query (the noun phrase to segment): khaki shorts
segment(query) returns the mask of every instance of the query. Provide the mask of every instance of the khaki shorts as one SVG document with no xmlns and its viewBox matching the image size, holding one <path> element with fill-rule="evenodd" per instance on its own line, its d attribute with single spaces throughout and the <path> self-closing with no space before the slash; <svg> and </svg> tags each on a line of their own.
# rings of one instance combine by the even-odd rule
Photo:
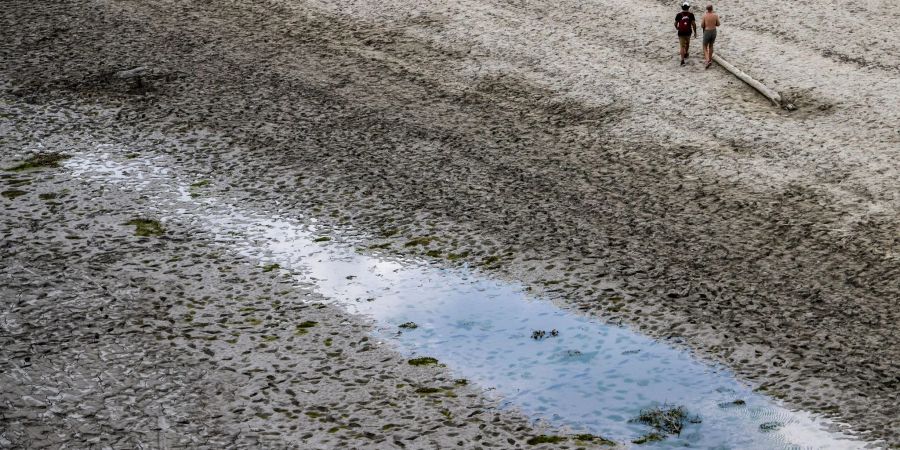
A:
<svg viewBox="0 0 900 450">
<path fill-rule="evenodd" d="M 688 48 L 690 41 L 690 36 L 678 36 L 679 38 L 679 42 L 681 50 L 682 49 L 684 49 Z"/>
</svg>

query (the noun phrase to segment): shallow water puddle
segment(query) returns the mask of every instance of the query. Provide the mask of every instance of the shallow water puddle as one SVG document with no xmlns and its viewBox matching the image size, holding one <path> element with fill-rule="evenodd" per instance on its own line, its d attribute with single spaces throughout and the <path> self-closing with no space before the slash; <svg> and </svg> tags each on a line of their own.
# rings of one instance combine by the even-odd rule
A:
<svg viewBox="0 0 900 450">
<path fill-rule="evenodd" d="M 246 211 L 212 198 L 191 195 L 190 185 L 152 161 L 80 155 L 64 162 L 79 177 L 147 193 L 162 217 L 190 223 L 215 233 L 217 241 L 242 255 L 265 264 L 276 263 L 304 283 L 313 283 L 321 294 L 348 310 L 373 318 L 378 336 L 409 356 L 433 356 L 459 376 L 475 382 L 509 406 L 551 424 L 628 443 L 652 431 L 644 425 L 628 422 L 643 409 L 662 404 L 683 405 L 703 422 L 687 423 L 681 435 L 640 447 L 682 447 L 746 449 L 807 448 L 847 449 L 864 447 L 846 435 L 825 431 L 828 422 L 803 411 L 790 411 L 734 379 L 728 371 L 696 361 L 689 354 L 620 327 L 608 325 L 565 311 L 549 302 L 527 296 L 522 286 L 497 282 L 466 269 L 441 269 L 416 260 L 396 260 L 359 254 L 347 246 L 318 241 L 314 228 L 298 221 Z M 408 321 L 418 328 L 399 328 Z"/>
</svg>

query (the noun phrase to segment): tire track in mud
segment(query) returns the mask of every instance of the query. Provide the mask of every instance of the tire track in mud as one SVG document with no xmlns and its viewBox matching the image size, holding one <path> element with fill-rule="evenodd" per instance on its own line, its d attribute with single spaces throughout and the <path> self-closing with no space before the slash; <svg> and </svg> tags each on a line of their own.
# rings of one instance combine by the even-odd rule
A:
<svg viewBox="0 0 900 450">
<path fill-rule="evenodd" d="M 573 306 L 632 324 L 657 337 L 680 336 L 703 354 L 723 361 L 796 405 L 837 413 L 856 427 L 896 441 L 900 427 L 895 418 L 898 349 L 878 344 L 896 339 L 898 259 L 884 257 L 885 246 L 898 243 L 890 221 L 872 218 L 843 235 L 834 231 L 844 212 L 830 208 L 828 196 L 814 186 L 797 185 L 776 193 L 749 193 L 735 183 L 697 176 L 685 163 L 697 149 L 612 142 L 603 131 L 625 117 L 622 110 L 559 100 L 556 94 L 515 76 L 484 76 L 468 84 L 442 76 L 465 52 L 437 48 L 344 18 L 267 8 L 272 4 L 183 4 L 175 15 L 171 4 L 130 3 L 126 13 L 146 24 L 134 31 L 113 21 L 115 9 L 80 13 L 104 29 L 58 45 L 83 51 L 74 61 L 56 60 L 48 66 L 30 66 L 20 58 L 21 73 L 6 75 L 18 81 L 21 98 L 37 101 L 55 97 L 121 107 L 120 124 L 138 147 L 154 148 L 153 132 L 182 142 L 183 147 L 170 149 L 190 164 L 227 178 L 261 205 L 279 203 L 319 209 L 366 230 L 400 229 L 399 236 L 436 235 L 442 240 L 427 249 L 462 255 L 477 264 L 496 257 L 487 267 L 536 284 L 559 277 L 568 281 L 556 294 Z M 152 93 L 132 93 L 128 84 L 110 84 L 108 90 L 85 90 L 83 82 L 103 70 L 122 69 L 145 64 L 180 76 L 149 81 Z M 623 291 L 609 292 L 594 288 L 598 279 L 624 281 Z M 184 134 L 199 127 L 227 137 L 186 138 Z M 88 64 L 105 54 L 101 69 Z M 108 42 L 110 29 L 120 41 Z M 32 23 L 54 22 L 49 16 Z"/>
</svg>

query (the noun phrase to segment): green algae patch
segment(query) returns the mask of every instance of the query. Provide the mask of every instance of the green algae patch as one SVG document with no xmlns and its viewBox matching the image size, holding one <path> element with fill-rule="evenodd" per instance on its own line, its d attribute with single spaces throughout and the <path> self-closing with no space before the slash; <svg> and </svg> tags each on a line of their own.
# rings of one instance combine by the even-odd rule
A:
<svg viewBox="0 0 900 450">
<path fill-rule="evenodd" d="M 438 360 L 432 357 L 421 357 L 408 360 L 408 364 L 415 366 L 419 366 L 434 365 L 438 364 Z"/>
<path fill-rule="evenodd" d="M 462 253 L 450 253 L 447 255 L 447 259 L 451 261 L 456 261 L 465 258 L 469 256 L 469 252 L 464 252 Z"/>
<path fill-rule="evenodd" d="M 579 434 L 573 436 L 573 439 L 580 442 L 588 442 L 596 445 L 609 446 L 615 446 L 618 444 L 613 441 L 600 436 L 589 434 Z"/>
<path fill-rule="evenodd" d="M 653 432 L 640 437 L 631 442 L 635 444 L 640 445 L 648 443 L 657 442 L 665 440 L 665 435 L 658 433 Z"/>
<path fill-rule="evenodd" d="M 699 416 L 689 416 L 687 410 L 682 406 L 674 406 L 663 404 L 663 405 L 651 408 L 642 409 L 637 417 L 631 419 L 631 422 L 641 423 L 654 429 L 655 430 L 639 439 L 644 441 L 642 442 L 632 441 L 638 444 L 664 439 L 668 435 L 680 435 L 686 422 L 694 423 L 698 423 L 702 422 Z"/>
<path fill-rule="evenodd" d="M 190 196 L 195 198 L 201 195 L 200 191 L 211 184 L 209 180 L 202 179 L 198 181 L 191 184 L 189 188 Z"/>
<path fill-rule="evenodd" d="M 8 190 L 0 192 L 0 193 L 3 197 L 8 199 L 13 200 L 16 198 L 27 194 L 27 192 L 26 191 L 18 190 Z"/>
<path fill-rule="evenodd" d="M 331 240 L 331 237 L 325 236 L 321 236 L 314 239 L 313 242 L 326 242 Z"/>
<path fill-rule="evenodd" d="M 57 168 L 60 166 L 60 162 L 70 157 L 60 153 L 42 153 L 33 156 L 16 166 L 6 169 L 9 171 L 22 171 L 45 168 Z"/>
<path fill-rule="evenodd" d="M 540 435 L 529 438 L 526 442 L 527 444 L 531 445 L 546 444 L 544 443 L 554 444 L 563 442 L 567 440 L 567 438 L 563 436 L 545 435 Z"/>
<path fill-rule="evenodd" d="M 683 406 L 671 407 L 664 405 L 664 406 L 645 409 L 641 410 L 639 414 L 633 421 L 649 426 L 661 432 L 668 434 L 680 434 L 683 428 L 684 423 L 687 418 L 687 413 Z"/>
<path fill-rule="evenodd" d="M 496 256 L 487 256 L 489 257 L 485 257 L 481 262 L 481 265 L 485 266 L 489 266 L 493 264 L 497 263 L 500 261 L 500 257 Z"/>
<path fill-rule="evenodd" d="M 405 247 L 428 246 L 434 239 L 433 237 L 429 237 L 418 237 L 409 241 L 404 244 Z"/>
<path fill-rule="evenodd" d="M 416 393 L 421 394 L 429 395 L 430 394 L 434 394 L 438 393 L 443 392 L 443 389 L 439 388 L 431 387 L 420 387 L 415 390 Z"/>
<path fill-rule="evenodd" d="M 23 178 L 19 179 L 10 179 L 6 180 L 6 184 L 11 187 L 19 187 L 28 185 L 32 184 L 32 179 L 30 178 Z"/>
<path fill-rule="evenodd" d="M 275 263 L 274 264 L 270 264 L 262 266 L 262 271 L 265 272 L 271 272 L 280 269 L 281 267 L 279 264 Z"/>
<path fill-rule="evenodd" d="M 384 230 L 380 233 L 383 238 L 388 238 L 395 235 L 399 233 L 399 229 L 395 228 L 390 228 Z"/>
<path fill-rule="evenodd" d="M 302 336 L 308 334 L 310 328 L 316 326 L 319 322 L 311 321 L 304 321 L 297 325 L 294 335 L 298 336 Z M 330 342 L 325 344 L 330 346 Z"/>
<path fill-rule="evenodd" d="M 430 257 L 436 258 L 441 256 L 442 254 L 442 252 L 438 250 L 431 250 L 427 252 L 426 251 L 426 255 Z"/>
<path fill-rule="evenodd" d="M 747 405 L 745 401 L 741 399 L 739 399 L 729 402 L 723 402 L 718 404 L 719 407 L 725 409 L 735 407 L 743 406 Z"/>
<path fill-rule="evenodd" d="M 157 220 L 138 218 L 140 219 L 134 219 L 126 223 L 126 225 L 131 225 L 135 226 L 135 235 L 142 237 L 160 236 L 164 234 L 165 230 Z"/>
<path fill-rule="evenodd" d="M 414 329 L 419 328 L 417 324 L 413 322 L 407 322 L 398 326 L 399 328 L 404 329 Z"/>
</svg>

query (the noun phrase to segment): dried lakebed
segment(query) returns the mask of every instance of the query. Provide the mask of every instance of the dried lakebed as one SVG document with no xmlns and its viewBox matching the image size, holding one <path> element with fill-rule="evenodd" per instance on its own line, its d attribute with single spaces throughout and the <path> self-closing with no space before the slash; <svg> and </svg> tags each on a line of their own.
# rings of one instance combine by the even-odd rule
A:
<svg viewBox="0 0 900 450">
<path fill-rule="evenodd" d="M 188 183 L 167 168 L 165 159 L 129 159 L 109 153 L 98 155 L 78 154 L 63 163 L 76 177 L 140 192 L 156 201 L 152 215 L 205 228 L 215 235 L 217 243 L 263 265 L 265 270 L 278 270 L 313 288 L 341 307 L 374 320 L 377 336 L 410 357 L 410 363 L 444 363 L 463 380 L 470 380 L 503 399 L 504 404 L 555 427 L 599 435 L 622 443 L 641 442 L 662 447 L 743 448 L 862 448 L 864 444 L 847 435 L 827 430 L 834 425 L 807 412 L 788 410 L 734 378 L 730 371 L 694 360 L 690 354 L 625 329 L 567 312 L 551 303 L 531 297 L 521 286 L 494 281 L 467 269 L 444 269 L 419 261 L 357 251 L 332 236 L 316 233 L 315 218 L 302 221 L 248 211 L 200 192 L 206 182 Z M 658 442 L 652 428 L 633 419 L 644 410 L 671 405 L 685 405 L 684 430 Z M 438 389 L 432 395 L 447 394 Z"/>
</svg>

